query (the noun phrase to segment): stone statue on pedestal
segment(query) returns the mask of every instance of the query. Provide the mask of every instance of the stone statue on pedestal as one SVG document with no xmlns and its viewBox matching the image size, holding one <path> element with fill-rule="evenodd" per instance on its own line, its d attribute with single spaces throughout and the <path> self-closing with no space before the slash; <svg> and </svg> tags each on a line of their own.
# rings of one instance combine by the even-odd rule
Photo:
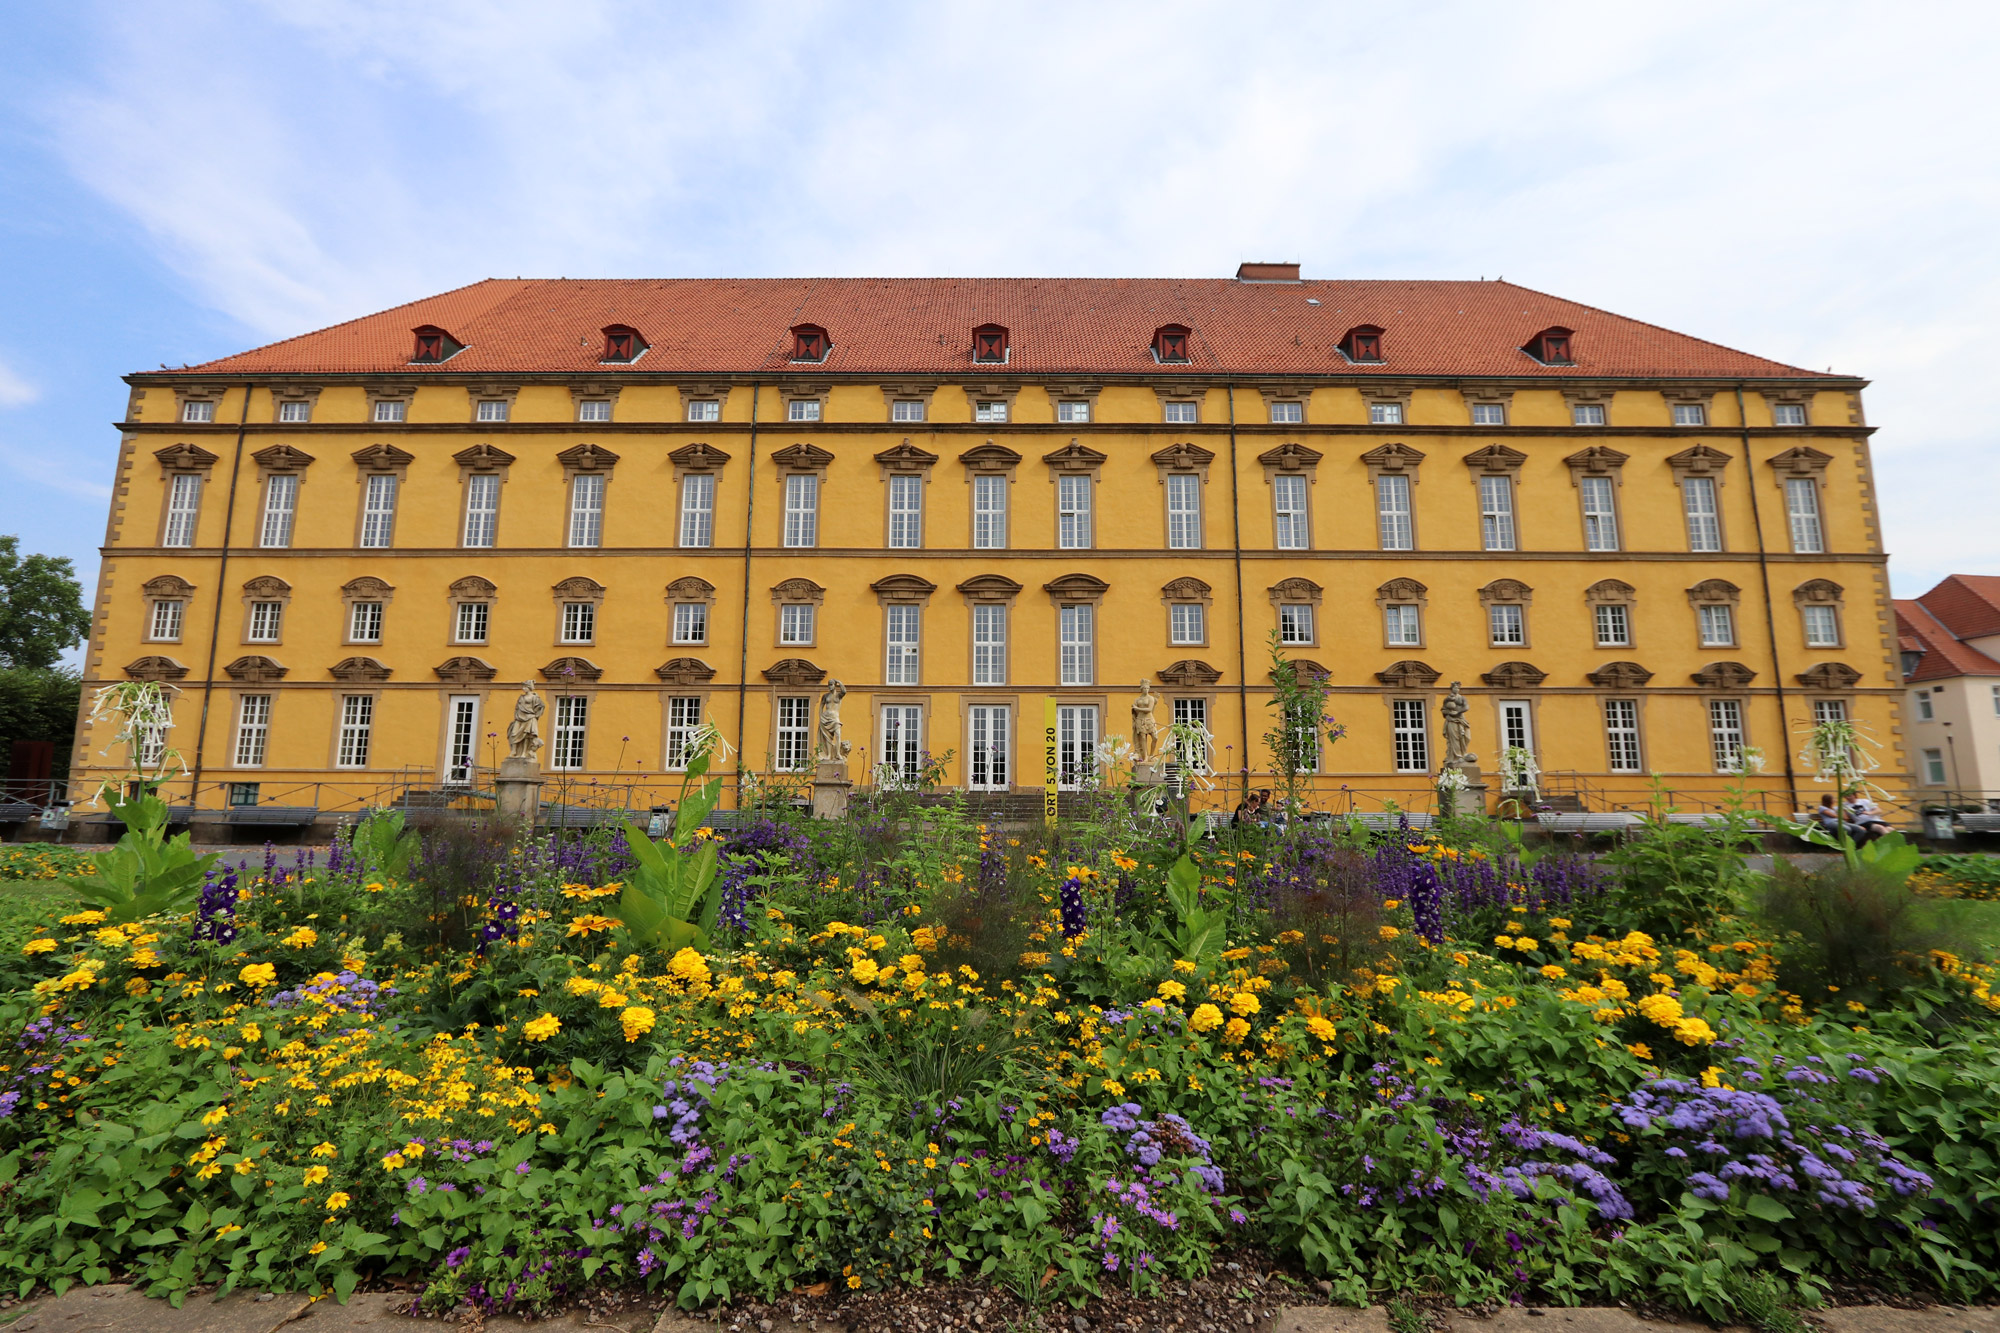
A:
<svg viewBox="0 0 2000 1333">
<path fill-rule="evenodd" d="M 1158 698 L 1151 691 L 1149 680 L 1142 679 L 1140 692 L 1131 705 L 1133 758 L 1136 763 L 1147 763 L 1154 759 L 1159 749 L 1158 730 L 1154 716 Z"/>
<path fill-rule="evenodd" d="M 829 682 L 821 697 L 817 731 L 816 758 L 819 762 L 843 762 L 851 751 L 851 744 L 843 739 L 840 706 L 848 688 L 837 678 Z"/>
<path fill-rule="evenodd" d="M 1467 717 L 1469 706 L 1458 681 L 1454 681 L 1440 708 L 1446 753 L 1444 762 L 1446 767 L 1459 767 L 1475 764 L 1477 757 L 1470 750 L 1470 729 Z"/>
<path fill-rule="evenodd" d="M 539 733 L 539 719 L 545 711 L 545 705 L 531 681 L 524 681 L 507 733 L 510 760 L 523 760 L 534 763 L 542 743 Z"/>
</svg>

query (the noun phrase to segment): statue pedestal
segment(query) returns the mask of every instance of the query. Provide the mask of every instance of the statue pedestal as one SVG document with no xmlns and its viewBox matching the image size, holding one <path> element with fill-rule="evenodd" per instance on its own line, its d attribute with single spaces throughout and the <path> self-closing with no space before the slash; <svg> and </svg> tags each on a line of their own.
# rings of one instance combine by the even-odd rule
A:
<svg viewBox="0 0 2000 1333">
<path fill-rule="evenodd" d="M 839 820 L 846 817 L 853 784 L 847 775 L 847 767 L 844 761 L 822 760 L 816 764 L 812 786 L 812 816 L 817 819 Z"/>
<path fill-rule="evenodd" d="M 1458 813 L 1485 815 L 1488 811 L 1488 789 L 1476 759 L 1469 757 L 1455 765 L 1457 771 L 1465 777 L 1466 785 L 1457 797 Z"/>
<path fill-rule="evenodd" d="M 539 812 L 539 794 L 543 779 L 536 761 L 528 758 L 510 757 L 501 762 L 495 780 L 498 813 L 504 817 L 525 819 L 532 822 Z"/>
<path fill-rule="evenodd" d="M 1136 786 L 1158 786 L 1164 781 L 1163 767 L 1158 759 L 1136 761 L 1133 768 L 1132 783 Z"/>
</svg>

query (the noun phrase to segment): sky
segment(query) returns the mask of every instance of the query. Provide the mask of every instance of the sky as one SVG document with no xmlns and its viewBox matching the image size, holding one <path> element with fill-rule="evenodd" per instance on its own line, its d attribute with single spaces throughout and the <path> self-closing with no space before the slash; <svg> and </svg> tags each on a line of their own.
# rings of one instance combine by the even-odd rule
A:
<svg viewBox="0 0 2000 1333">
<path fill-rule="evenodd" d="M 8 71 L 0 79 L 0 526 L 32 550 L 69 556 L 93 585 L 128 372 L 208 359 L 492 276 L 1230 276 L 1241 259 L 1298 260 L 1309 278 L 1505 278 L 1803 367 L 1864 375 L 1895 593 L 1911 597 L 1950 572 L 2000 573 L 2000 423 L 1991 382 L 2000 358 L 2000 5 L 1971 3 L 1262 3 L 607 4 L 592 0 L 317 0 L 313 2 L 0 5 Z"/>
</svg>

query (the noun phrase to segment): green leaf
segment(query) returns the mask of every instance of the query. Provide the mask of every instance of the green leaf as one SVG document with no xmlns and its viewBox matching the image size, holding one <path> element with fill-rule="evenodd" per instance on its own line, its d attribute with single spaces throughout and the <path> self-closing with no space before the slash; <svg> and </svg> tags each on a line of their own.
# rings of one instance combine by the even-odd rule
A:
<svg viewBox="0 0 2000 1333">
<path fill-rule="evenodd" d="M 1751 1215 L 1768 1222 L 1777 1223 L 1792 1219 L 1793 1212 L 1785 1205 L 1767 1195 L 1756 1194 L 1750 1196 L 1745 1202 L 1745 1208 Z"/>
</svg>

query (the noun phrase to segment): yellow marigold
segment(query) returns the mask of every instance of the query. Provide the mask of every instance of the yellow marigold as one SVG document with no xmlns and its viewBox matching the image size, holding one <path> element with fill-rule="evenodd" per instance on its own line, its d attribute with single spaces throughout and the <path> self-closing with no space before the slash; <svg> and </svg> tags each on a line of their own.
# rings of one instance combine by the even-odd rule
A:
<svg viewBox="0 0 2000 1333">
<path fill-rule="evenodd" d="M 1224 1029 L 1224 1037 L 1232 1044 L 1241 1042 L 1251 1031 L 1250 1025 L 1243 1019 L 1239 1017 L 1230 1019 Z"/>
<path fill-rule="evenodd" d="M 901 956 L 897 961 L 899 966 L 907 973 L 921 972 L 925 965 L 924 960 L 920 954 L 910 953 Z"/>
<path fill-rule="evenodd" d="M 1701 1018 L 1688 1017 L 1680 1020 L 1674 1027 L 1674 1036 L 1684 1044 L 1691 1046 L 1714 1043 L 1719 1035 Z"/>
<path fill-rule="evenodd" d="M 60 923 L 66 925 L 94 925 L 103 921 L 106 915 L 103 911 L 95 910 L 86 911 L 60 917 Z"/>
<path fill-rule="evenodd" d="M 1158 996 L 1153 996 L 1140 1003 L 1140 1007 L 1156 1011 L 1165 1011 L 1167 1002 Z"/>
<path fill-rule="evenodd" d="M 351 1200 L 349 1195 L 343 1191 L 337 1191 L 328 1197 L 326 1201 L 326 1206 L 329 1212 L 338 1211 L 345 1208 Z"/>
<path fill-rule="evenodd" d="M 1535 938 L 1527 936 L 1515 936 L 1512 947 L 1522 951 L 1530 951 L 1538 948 L 1538 942 Z"/>
<path fill-rule="evenodd" d="M 1173 964 L 1173 970 L 1179 973 L 1192 974 L 1198 970 L 1195 962 L 1185 959 L 1176 959 Z"/>
<path fill-rule="evenodd" d="M 566 933 L 566 937 L 585 936 L 595 933 L 607 932 L 617 927 L 620 923 L 613 918 L 596 914 L 584 914 L 572 920 Z"/>
<path fill-rule="evenodd" d="M 1657 993 L 1643 997 L 1634 1005 L 1641 1015 L 1663 1027 L 1671 1028 L 1681 1021 L 1683 1012 L 1680 1002 L 1672 996 Z"/>
<path fill-rule="evenodd" d="M 1558 965 L 1550 964 L 1539 969 L 1540 974 L 1546 978 L 1553 980 L 1560 980 L 1567 976 L 1566 970 Z"/>
<path fill-rule="evenodd" d="M 285 946 L 296 949 L 308 948 L 316 944 L 318 940 L 317 931 L 309 927 L 300 926 L 289 933 L 282 942 Z"/>
<path fill-rule="evenodd" d="M 1239 991 L 1231 997 L 1229 1003 L 1231 1008 L 1236 1014 L 1245 1016 L 1259 1012 L 1261 1008 L 1261 1004 L 1255 995 L 1247 991 Z"/>
<path fill-rule="evenodd" d="M 274 985 L 276 981 L 275 967 L 268 963 L 249 964 L 240 970 L 239 978 L 243 983 L 255 987 Z"/>
<path fill-rule="evenodd" d="M 710 969 L 701 954 L 692 948 L 683 948 L 676 953 L 669 963 L 669 973 L 687 983 L 707 983 L 711 977 Z"/>
<path fill-rule="evenodd" d="M 1281 932 L 1276 937 L 1276 942 L 1282 945 L 1291 945 L 1301 943 L 1305 937 L 1301 931 L 1293 929 Z"/>
<path fill-rule="evenodd" d="M 303 1177 L 303 1183 L 308 1186 L 316 1185 L 326 1180 L 329 1174 L 328 1167 L 316 1165 L 306 1168 Z"/>
<path fill-rule="evenodd" d="M 28 941 L 23 947 L 22 952 L 31 955 L 51 952 L 59 948 L 56 940 L 49 938 L 38 938 Z"/>
<path fill-rule="evenodd" d="M 1184 984 L 1173 980 L 1167 980 L 1160 983 L 1158 987 L 1158 994 L 1168 1000 L 1177 1001 L 1183 1000 L 1186 995 L 1186 988 Z"/>
<path fill-rule="evenodd" d="M 1504 934 L 1495 935 L 1493 942 L 1497 947 L 1504 948 L 1512 948 L 1514 945 L 1514 940 L 1512 936 Z"/>
<path fill-rule="evenodd" d="M 523 1027 L 523 1034 L 526 1039 L 532 1041 L 543 1041 L 553 1036 L 562 1029 L 560 1021 L 556 1016 L 545 1012 L 540 1016 L 525 1023 Z"/>
<path fill-rule="evenodd" d="M 1632 1043 L 1627 1048 L 1630 1053 L 1641 1059 L 1649 1061 L 1653 1059 L 1653 1054 L 1646 1043 Z"/>
<path fill-rule="evenodd" d="M 1223 1017 L 1221 1010 L 1213 1004 L 1205 1003 L 1197 1006 L 1190 1017 L 1190 1025 L 1198 1032 L 1210 1031 L 1222 1025 Z"/>
<path fill-rule="evenodd" d="M 1335 1025 L 1323 1016 L 1315 1015 L 1308 1018 L 1306 1025 L 1308 1031 L 1315 1037 L 1324 1042 L 1330 1043 L 1335 1039 L 1336 1031 Z"/>
<path fill-rule="evenodd" d="M 1379 928 L 1378 933 L 1379 938 L 1385 941 L 1391 941 L 1399 938 L 1402 933 L 1398 927 L 1391 925 L 1384 925 Z"/>
<path fill-rule="evenodd" d="M 636 1041 L 643 1034 L 652 1030 L 655 1025 L 656 1017 L 654 1010 L 645 1006 L 629 1006 L 622 1011 L 620 1019 L 625 1038 L 628 1043 Z"/>
<path fill-rule="evenodd" d="M 855 980 L 865 985 L 875 983 L 880 973 L 880 967 L 871 959 L 863 958 L 853 963 L 851 970 L 851 974 Z"/>
<path fill-rule="evenodd" d="M 140 997 L 149 993 L 151 989 L 151 984 L 145 977 L 133 977 L 128 980 L 125 987 L 126 994 L 130 997 Z"/>
</svg>

